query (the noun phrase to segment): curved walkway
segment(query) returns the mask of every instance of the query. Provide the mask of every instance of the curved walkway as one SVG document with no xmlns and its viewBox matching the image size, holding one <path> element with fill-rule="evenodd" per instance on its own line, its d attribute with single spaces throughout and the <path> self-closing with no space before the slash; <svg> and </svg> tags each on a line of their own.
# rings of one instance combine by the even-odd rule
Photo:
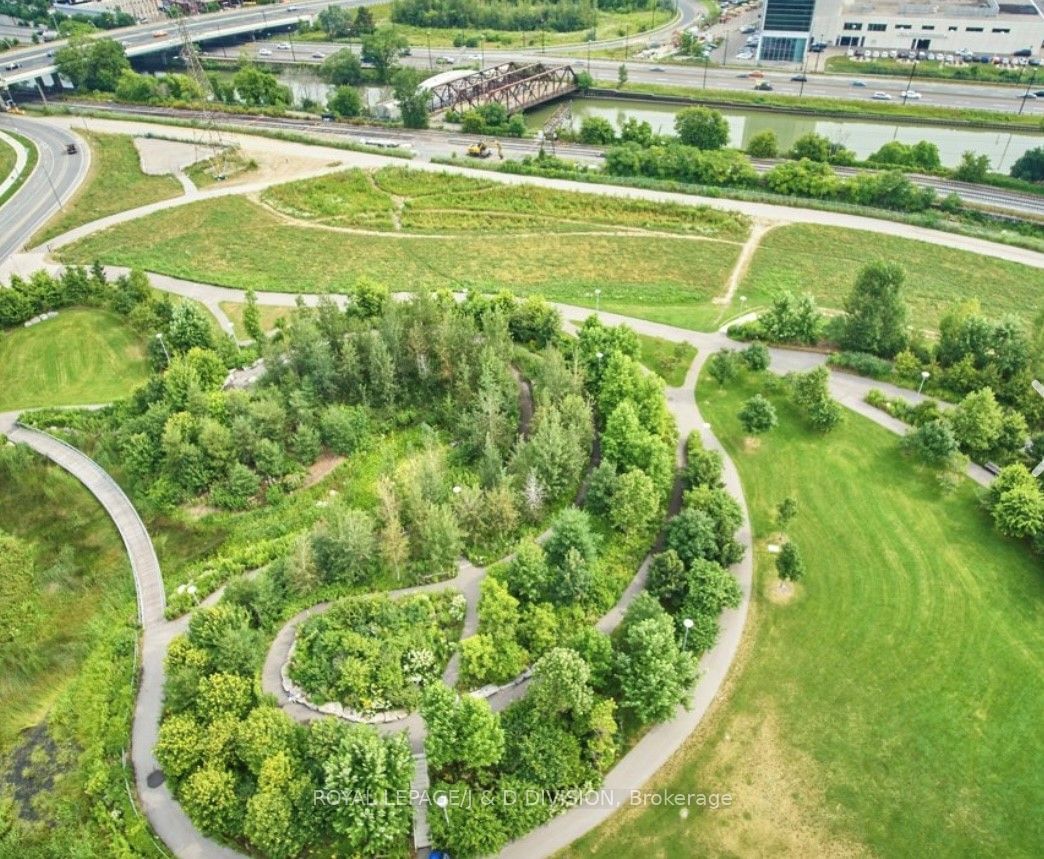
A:
<svg viewBox="0 0 1044 859">
<path fill-rule="evenodd" d="M 20 179 L 27 165 L 29 153 L 24 145 L 18 140 L 9 134 L 0 131 L 0 140 L 5 145 L 10 146 L 15 153 L 15 162 L 9 175 L 0 179 L 0 199 Z"/>
</svg>

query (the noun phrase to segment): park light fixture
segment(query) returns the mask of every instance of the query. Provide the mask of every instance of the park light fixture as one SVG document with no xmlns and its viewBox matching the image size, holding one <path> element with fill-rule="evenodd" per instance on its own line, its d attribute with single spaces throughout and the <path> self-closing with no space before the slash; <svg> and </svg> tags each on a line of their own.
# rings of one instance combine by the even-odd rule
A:
<svg viewBox="0 0 1044 859">
<path fill-rule="evenodd" d="M 921 374 L 921 381 L 918 388 L 918 394 L 920 394 L 926 381 L 930 376 L 930 372 L 926 370 L 922 370 L 920 376 Z"/>
<path fill-rule="evenodd" d="M 684 634 L 683 641 L 683 650 L 687 650 L 687 641 L 689 632 L 694 625 L 694 621 L 690 618 L 687 617 L 683 619 Z"/>
<path fill-rule="evenodd" d="M 436 805 L 443 810 L 444 816 L 447 824 L 449 823 L 448 812 L 449 798 L 445 793 L 437 794 L 434 799 Z"/>
<path fill-rule="evenodd" d="M 594 293 L 596 300 L 596 312 L 600 312 L 600 302 L 601 288 L 595 288 Z"/>
</svg>

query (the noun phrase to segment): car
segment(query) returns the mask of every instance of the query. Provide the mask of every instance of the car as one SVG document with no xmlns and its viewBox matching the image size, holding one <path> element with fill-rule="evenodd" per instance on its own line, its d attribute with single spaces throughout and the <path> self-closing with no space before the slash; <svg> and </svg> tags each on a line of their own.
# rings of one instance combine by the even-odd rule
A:
<svg viewBox="0 0 1044 859">
<path fill-rule="evenodd" d="M 892 96 L 888 93 L 881 91 L 875 91 L 872 96 L 872 99 L 877 100 L 891 100 Z"/>
<path fill-rule="evenodd" d="M 45 56 L 49 58 L 53 58 L 55 54 L 56 53 L 52 50 L 48 50 L 45 55 Z"/>
<path fill-rule="evenodd" d="M 479 54 L 470 54 L 465 58 L 469 61 L 481 61 L 483 57 Z"/>
<path fill-rule="evenodd" d="M 650 72 L 659 73 L 663 73 L 666 71 L 663 67 L 657 66 L 650 68 Z"/>
<path fill-rule="evenodd" d="M 852 87 L 865 88 L 867 83 L 861 80 L 854 80 L 850 83 Z"/>
<path fill-rule="evenodd" d="M 764 91 L 772 91 L 773 87 L 768 81 L 762 81 L 757 84 L 754 87 L 755 90 Z"/>
<path fill-rule="evenodd" d="M 918 100 L 922 98 L 922 96 L 919 92 L 909 89 L 904 91 L 900 94 L 904 99 L 913 100 Z"/>
<path fill-rule="evenodd" d="M 300 7 L 296 5 L 291 5 L 287 7 L 287 11 L 294 12 L 299 11 Z"/>
<path fill-rule="evenodd" d="M 1044 90 L 1039 90 L 1034 93 L 1038 98 L 1044 98 Z"/>
<path fill-rule="evenodd" d="M 272 51 L 267 48 L 262 48 L 257 51 L 258 56 L 272 56 Z"/>
<path fill-rule="evenodd" d="M 284 51 L 290 51 L 291 47 L 289 43 L 279 43 L 276 47 L 277 50 Z"/>
<path fill-rule="evenodd" d="M 825 46 L 814 44 L 809 48 L 810 52 L 817 53 L 821 53 L 825 50 Z"/>
<path fill-rule="evenodd" d="M 17 62 L 12 61 L 5 64 L 4 69 L 7 71 L 13 71 L 21 67 L 21 64 Z"/>
<path fill-rule="evenodd" d="M 334 121 L 335 117 L 333 113 L 329 112 L 324 112 L 320 115 L 323 122 L 330 122 Z"/>
<path fill-rule="evenodd" d="M 311 58 L 314 59 L 324 59 L 325 57 L 324 53 L 319 52 L 315 52 L 311 54 Z"/>
<path fill-rule="evenodd" d="M 441 57 L 436 57 L 434 62 L 438 65 L 451 65 L 455 63 L 455 59 L 453 57 L 445 56 L 439 56 Z"/>
<path fill-rule="evenodd" d="M 749 60 L 754 59 L 754 53 L 749 51 L 741 51 L 736 55 L 736 59 L 743 60 Z"/>
<path fill-rule="evenodd" d="M 803 83 L 808 81 L 807 75 L 803 74 L 798 74 L 793 76 L 790 80 L 793 82 L 801 82 Z"/>
<path fill-rule="evenodd" d="M 1028 58 L 1032 56 L 1032 49 L 1028 48 L 1023 48 L 1025 49 L 1020 49 L 1013 52 L 1013 57 L 1019 57 Z"/>
<path fill-rule="evenodd" d="M 1017 96 L 1017 98 L 1024 100 L 1037 100 L 1038 98 L 1037 94 L 1033 92 L 1027 92 Z"/>
<path fill-rule="evenodd" d="M 1041 59 L 1033 57 L 1035 58 L 1031 58 L 1027 61 L 1029 66 L 1039 67 L 1042 63 Z"/>
<path fill-rule="evenodd" d="M 164 30 L 157 30 L 152 33 L 152 38 L 164 38 L 168 36 L 168 32 Z"/>
<path fill-rule="evenodd" d="M 744 35 L 756 33 L 758 28 L 754 25 L 745 25 L 740 28 L 739 32 Z"/>
</svg>

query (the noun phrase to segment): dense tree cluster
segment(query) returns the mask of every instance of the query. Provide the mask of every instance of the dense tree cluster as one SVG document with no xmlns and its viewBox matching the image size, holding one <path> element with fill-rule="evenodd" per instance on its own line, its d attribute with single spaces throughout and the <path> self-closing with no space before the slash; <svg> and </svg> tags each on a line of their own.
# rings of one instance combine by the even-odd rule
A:
<svg viewBox="0 0 1044 859">
<path fill-rule="evenodd" d="M 801 411 L 812 428 L 821 432 L 828 432 L 836 427 L 844 419 L 841 405 L 830 395 L 828 386 L 829 372 L 825 367 L 820 366 L 805 373 L 794 373 L 789 376 L 791 398 Z"/>
<path fill-rule="evenodd" d="M 393 22 L 423 27 L 534 31 L 543 30 L 570 32 L 589 28 L 595 25 L 597 10 L 592 4 L 571 0 L 547 0 L 540 2 L 513 0 L 492 4 L 480 3 L 475 0 L 395 0 L 392 6 L 392 18 Z M 655 0 L 636 0 L 638 8 L 648 8 Z"/>
</svg>

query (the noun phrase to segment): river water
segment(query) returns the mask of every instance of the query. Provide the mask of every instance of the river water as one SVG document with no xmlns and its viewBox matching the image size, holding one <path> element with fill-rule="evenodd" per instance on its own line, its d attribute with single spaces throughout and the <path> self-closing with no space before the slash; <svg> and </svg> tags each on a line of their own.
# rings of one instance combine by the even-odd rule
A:
<svg viewBox="0 0 1044 859">
<path fill-rule="evenodd" d="M 810 132 L 820 134 L 853 150 L 860 159 L 867 157 L 892 139 L 911 144 L 926 139 L 938 146 L 942 163 L 948 167 L 958 164 L 963 152 L 969 150 L 989 156 L 994 170 L 1006 172 L 1014 161 L 1028 149 L 1044 145 L 1044 135 L 978 129 L 952 128 L 898 123 L 824 119 L 774 112 L 725 109 L 721 111 L 730 125 L 730 146 L 744 148 L 753 135 L 766 130 L 775 132 L 782 151 L 788 149 L 798 137 Z M 595 116 L 607 119 L 617 128 L 629 117 L 649 122 L 655 132 L 673 135 L 674 114 L 681 108 L 660 103 L 610 99 L 585 98 L 571 100 L 574 127 L 578 128 L 584 117 Z M 539 129 L 557 109 L 560 102 L 539 108 L 527 114 L 527 123 L 531 129 Z"/>
</svg>

